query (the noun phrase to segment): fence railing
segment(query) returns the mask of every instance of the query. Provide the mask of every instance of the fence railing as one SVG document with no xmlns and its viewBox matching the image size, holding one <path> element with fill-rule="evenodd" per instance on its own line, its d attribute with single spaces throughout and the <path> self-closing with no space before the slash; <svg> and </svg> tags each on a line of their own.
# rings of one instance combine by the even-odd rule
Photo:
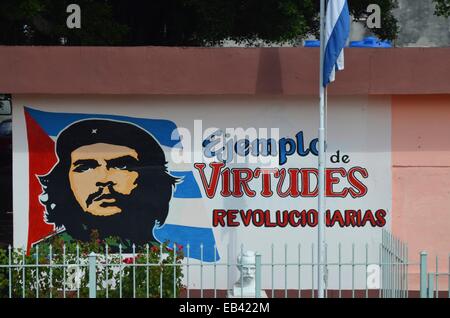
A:
<svg viewBox="0 0 450 318">
<path fill-rule="evenodd" d="M 55 254 L 51 245 L 44 253 L 39 251 L 39 245 L 35 246 L 30 253 L 9 247 L 2 263 L 0 257 L 0 298 L 31 297 L 75 297 L 105 298 L 140 297 L 226 297 L 232 286 L 230 282 L 232 270 L 241 265 L 233 261 L 229 245 L 226 260 L 220 262 L 214 245 L 214 262 L 204 262 L 204 246 L 200 245 L 200 260 L 190 259 L 191 246 L 180 248 L 174 245 L 169 248 L 163 245 L 156 247 L 147 245 L 137 252 L 133 245 L 132 253 L 124 254 L 120 245 L 118 253 L 111 253 L 107 244 L 103 252 L 81 253 L 80 246 L 67 252 L 65 246 Z M 417 266 L 420 270 L 420 297 L 426 298 L 439 297 L 439 277 L 448 277 L 447 297 L 450 297 L 450 267 L 447 273 L 438 271 L 438 261 L 436 257 L 436 271 L 427 272 L 427 252 L 420 253 L 420 261 L 415 263 L 408 260 L 408 246 L 388 233 L 383 231 L 383 238 L 377 252 L 370 250 L 367 244 L 357 250 L 363 255 L 357 259 L 355 243 L 344 248 L 340 243 L 330 251 L 329 245 L 325 249 L 325 264 L 316 264 L 315 259 L 316 254 L 314 244 L 306 248 L 300 244 L 291 249 L 285 244 L 280 254 L 272 244 L 269 255 L 256 254 L 254 268 L 254 297 L 317 297 L 316 273 L 318 266 L 324 266 L 326 275 L 325 289 L 325 297 L 355 297 L 404 298 L 411 297 L 409 285 L 410 266 Z M 238 295 L 244 295 L 243 275 L 239 277 L 241 293 Z M 245 248 L 241 244 L 240 253 L 244 252 Z"/>
</svg>

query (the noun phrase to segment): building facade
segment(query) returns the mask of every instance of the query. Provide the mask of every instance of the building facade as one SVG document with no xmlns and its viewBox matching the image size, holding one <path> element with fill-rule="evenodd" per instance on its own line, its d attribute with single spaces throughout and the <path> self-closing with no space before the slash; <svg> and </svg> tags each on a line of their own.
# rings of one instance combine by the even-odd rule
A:
<svg viewBox="0 0 450 318">
<path fill-rule="evenodd" d="M 12 143 L 13 245 L 29 247 L 58 233 L 83 238 L 76 228 L 77 217 L 60 218 L 73 209 L 90 218 L 81 219 L 84 225 L 104 227 L 104 233 L 120 233 L 125 240 L 140 240 L 129 233 L 145 222 L 112 221 L 104 225 L 105 218 L 140 210 L 150 215 L 162 210 L 142 231 L 153 235 L 149 239 L 190 245 L 192 262 L 234 259 L 242 245 L 269 258 L 274 244 L 275 258 L 297 260 L 299 247 L 308 251 L 309 260 L 314 262 L 317 216 L 318 50 L 305 48 L 223 49 L 143 47 L 137 48 L 1 47 L 0 64 L 4 74 L 0 80 L 0 91 L 12 94 L 12 117 Z M 450 249 L 450 140 L 450 112 L 449 49 L 412 49 L 346 49 L 346 67 L 329 89 L 327 120 L 327 238 L 330 260 L 337 257 L 339 243 L 347 248 L 342 258 L 351 259 L 351 246 L 356 243 L 356 254 L 364 258 L 365 246 L 369 246 L 369 261 L 377 259 L 384 228 L 409 245 L 409 257 L 417 263 L 420 251 L 425 250 L 432 256 L 429 266 L 434 267 L 433 256 L 447 260 Z M 413 289 L 418 287 L 418 266 L 409 268 Z M 165 172 L 150 176 L 147 184 L 144 171 L 160 169 Z M 162 191 L 166 174 L 177 180 Z M 229 285 L 235 278 L 226 279 L 224 275 L 220 283 Z M 362 275 L 356 282 L 358 287 L 366 284 Z M 446 271 L 449 262 L 439 262 L 439 267 Z M 337 280 L 328 282 L 331 289 L 336 288 Z"/>
</svg>

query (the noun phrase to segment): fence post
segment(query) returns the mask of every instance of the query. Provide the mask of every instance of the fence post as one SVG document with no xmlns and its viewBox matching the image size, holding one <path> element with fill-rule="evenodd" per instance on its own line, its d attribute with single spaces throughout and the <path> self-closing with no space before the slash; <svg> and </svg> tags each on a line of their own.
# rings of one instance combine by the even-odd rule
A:
<svg viewBox="0 0 450 318">
<path fill-rule="evenodd" d="M 428 274 L 428 298 L 434 298 L 434 275 L 435 274 L 432 273 Z"/>
<path fill-rule="evenodd" d="M 255 261 L 255 298 L 261 298 L 261 254 L 257 253 L 256 252 Z"/>
<path fill-rule="evenodd" d="M 12 298 L 12 249 L 11 245 L 8 245 L 8 274 L 9 294 L 9 298 Z M 25 266 L 22 267 L 25 268 Z"/>
<path fill-rule="evenodd" d="M 89 269 L 89 298 L 96 298 L 96 254 L 93 252 L 91 252 L 88 257 Z"/>
<path fill-rule="evenodd" d="M 427 252 L 423 251 L 420 254 L 420 298 L 427 298 Z"/>
</svg>

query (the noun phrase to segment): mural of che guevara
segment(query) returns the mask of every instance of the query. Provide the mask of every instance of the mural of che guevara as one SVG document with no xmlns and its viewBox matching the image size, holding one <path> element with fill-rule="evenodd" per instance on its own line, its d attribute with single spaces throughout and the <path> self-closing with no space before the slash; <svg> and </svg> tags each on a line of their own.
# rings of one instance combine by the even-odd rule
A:
<svg viewBox="0 0 450 318">
<path fill-rule="evenodd" d="M 177 179 L 167 172 L 165 155 L 159 143 L 145 130 L 134 124 L 102 119 L 89 119 L 76 122 L 65 128 L 58 136 L 56 143 L 57 162 L 48 174 L 39 177 L 43 192 L 40 197 L 40 201 L 45 207 L 45 222 L 54 224 L 58 233 L 66 240 L 89 241 L 92 230 L 97 230 L 101 238 L 118 237 L 124 246 L 124 251 L 129 251 L 132 244 L 140 245 L 156 241 L 153 230 L 165 222 L 169 209 L 169 204 Z"/>
</svg>

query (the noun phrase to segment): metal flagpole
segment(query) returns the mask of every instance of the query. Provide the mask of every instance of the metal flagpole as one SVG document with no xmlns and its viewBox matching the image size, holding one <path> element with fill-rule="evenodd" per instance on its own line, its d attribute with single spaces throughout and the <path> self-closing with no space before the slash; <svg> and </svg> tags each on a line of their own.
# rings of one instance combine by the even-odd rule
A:
<svg viewBox="0 0 450 318">
<path fill-rule="evenodd" d="M 324 54 L 325 44 L 324 23 L 325 19 L 325 0 L 321 0 L 320 3 L 320 112 L 319 135 L 319 152 L 318 165 L 319 175 L 318 186 L 319 190 L 318 199 L 318 272 L 318 298 L 324 298 L 324 272 L 323 268 L 324 258 L 324 232 L 325 210 L 325 137 L 326 133 L 325 116 L 325 89 L 323 83 Z"/>
</svg>

